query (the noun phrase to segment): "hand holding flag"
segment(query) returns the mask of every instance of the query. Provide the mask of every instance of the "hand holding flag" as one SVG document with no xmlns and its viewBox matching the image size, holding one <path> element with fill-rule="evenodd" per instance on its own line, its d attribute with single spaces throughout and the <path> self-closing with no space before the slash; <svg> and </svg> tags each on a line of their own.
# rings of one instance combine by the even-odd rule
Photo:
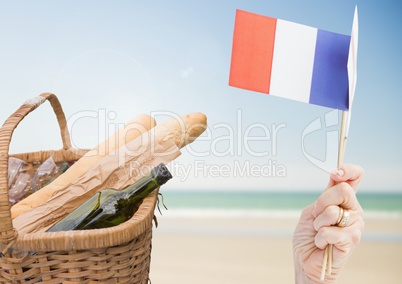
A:
<svg viewBox="0 0 402 284">
<path fill-rule="evenodd" d="M 357 40 L 358 32 L 357 6 L 356 6 L 351 36 L 334 33 L 299 24 L 239 10 L 236 11 L 229 84 L 231 86 L 272 95 L 341 110 L 342 116 L 338 156 L 338 167 L 342 164 L 349 129 L 351 110 L 356 84 Z M 325 269 L 327 269 L 327 275 L 331 275 L 332 257 L 332 244 L 326 248 L 322 269 L 321 280 L 325 279 Z"/>
</svg>

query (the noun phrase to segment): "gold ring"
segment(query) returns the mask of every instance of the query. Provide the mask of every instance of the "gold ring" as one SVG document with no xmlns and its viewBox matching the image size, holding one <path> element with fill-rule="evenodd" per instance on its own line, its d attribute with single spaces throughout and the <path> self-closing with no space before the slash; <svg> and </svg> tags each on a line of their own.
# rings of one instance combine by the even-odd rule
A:
<svg viewBox="0 0 402 284">
<path fill-rule="evenodd" d="M 343 216 L 344 209 L 342 207 L 338 206 L 339 208 L 339 215 L 337 221 L 335 222 L 335 226 L 338 226 L 341 221 L 341 220 Z"/>
<path fill-rule="evenodd" d="M 347 226 L 349 222 L 350 212 L 348 210 L 344 209 L 343 208 L 343 212 L 342 217 L 340 221 L 337 225 L 337 226 L 341 227 L 345 227 Z"/>
</svg>

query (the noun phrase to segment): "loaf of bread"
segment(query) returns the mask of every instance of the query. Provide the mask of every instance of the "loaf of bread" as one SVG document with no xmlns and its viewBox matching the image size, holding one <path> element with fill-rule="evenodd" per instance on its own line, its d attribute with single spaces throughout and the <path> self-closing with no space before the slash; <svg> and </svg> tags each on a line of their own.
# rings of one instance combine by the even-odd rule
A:
<svg viewBox="0 0 402 284">
<path fill-rule="evenodd" d="M 200 113 L 194 113 L 180 117 L 174 117 L 164 122 L 124 145 L 92 166 L 86 173 L 57 191 L 55 191 L 49 200 L 42 200 L 41 204 L 30 210 L 17 216 L 13 221 L 14 228 L 18 231 L 19 234 L 24 234 L 42 230 L 64 217 L 95 193 L 105 188 L 110 188 L 121 189 L 138 180 L 143 173 L 162 162 L 166 164 L 170 162 L 180 155 L 179 149 L 194 141 L 206 128 L 206 116 Z"/>
<path fill-rule="evenodd" d="M 175 116 L 159 125 L 155 126 L 155 120 L 148 115 L 142 115 L 135 118 L 125 125 L 126 126 L 118 131 L 81 158 L 65 172 L 48 185 L 16 204 L 11 209 L 11 213 L 13 219 L 47 201 L 55 192 L 65 189 L 67 185 L 74 181 L 84 174 L 95 165 L 101 161 L 104 157 L 142 135 L 151 135 L 155 141 L 164 141 L 172 137 L 176 145 L 181 148 L 194 141 L 207 128 L 207 119 L 205 115 L 201 113 L 193 113 L 183 116 Z"/>
<path fill-rule="evenodd" d="M 205 115 L 197 112 L 198 113 L 193 113 L 183 116 L 176 116 L 159 124 L 154 128 L 149 131 L 150 135 L 155 135 L 155 140 L 159 141 L 163 141 L 169 139 L 173 137 L 175 144 L 180 148 L 184 147 L 192 142 L 199 136 L 203 133 L 207 126 L 207 119 Z"/>
<path fill-rule="evenodd" d="M 151 116 L 143 114 L 133 119 L 126 124 L 124 128 L 118 130 L 107 139 L 96 147 L 88 152 L 74 164 L 64 173 L 58 177 L 50 184 L 17 203 L 11 209 L 11 214 L 13 219 L 48 200 L 55 192 L 63 188 L 78 178 L 106 156 L 127 143 L 135 139 L 155 126 L 155 121 Z"/>
</svg>

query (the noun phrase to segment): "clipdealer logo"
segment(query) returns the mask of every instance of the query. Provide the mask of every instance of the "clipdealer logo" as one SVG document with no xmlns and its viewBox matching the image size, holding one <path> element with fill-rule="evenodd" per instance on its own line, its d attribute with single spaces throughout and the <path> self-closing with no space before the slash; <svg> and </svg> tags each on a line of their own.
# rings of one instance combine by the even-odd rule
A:
<svg viewBox="0 0 402 284">
<path fill-rule="evenodd" d="M 215 178 L 238 178 L 236 177 L 258 178 L 262 177 L 267 178 L 281 178 L 286 177 L 287 171 L 286 167 L 282 164 L 279 164 L 276 160 L 268 159 L 266 163 L 261 165 L 253 163 L 249 160 L 242 162 L 236 160 L 231 164 L 212 164 L 208 163 L 204 160 L 197 160 L 192 163 L 187 165 L 173 161 L 168 166 L 173 175 L 181 181 L 185 181 L 190 176 L 197 178 L 204 178 L 208 177 Z"/>
<path fill-rule="evenodd" d="M 319 168 L 329 173 L 336 167 L 337 161 L 337 156 L 333 153 L 337 153 L 339 134 L 338 125 L 339 127 L 339 111 L 335 109 L 328 112 L 324 115 L 324 120 L 320 117 L 312 121 L 303 131 L 301 139 L 302 151 L 303 155 L 314 165 Z M 310 154 L 306 148 L 306 144 L 305 141 L 307 136 L 319 131 L 324 131 L 326 136 L 326 145 L 324 146 L 325 152 L 324 157 L 321 159 L 317 157 L 317 155 L 310 152 Z"/>
<path fill-rule="evenodd" d="M 225 178 L 236 177 L 261 177 L 282 178 L 287 176 L 287 167 L 275 159 L 278 153 L 278 138 L 283 130 L 287 128 L 287 123 L 280 123 L 268 125 L 258 122 L 244 125 L 242 110 L 238 109 L 236 113 L 236 121 L 234 125 L 222 122 L 213 125 L 209 125 L 201 136 L 197 138 L 197 143 L 187 145 L 185 151 L 195 158 L 191 164 L 182 164 L 176 161 L 172 161 L 169 166 L 173 173 L 183 181 L 189 176 L 200 177 L 221 177 Z M 325 114 L 323 121 L 320 117 L 311 122 L 303 131 L 301 137 L 301 148 L 303 154 L 312 164 L 325 171 L 330 172 L 336 163 L 331 154 L 337 147 L 337 138 L 339 131 L 332 129 L 339 124 L 339 115 L 336 109 Z M 81 111 L 71 116 L 68 121 L 70 133 L 74 133 L 73 129 L 77 124 L 90 120 L 98 125 L 98 136 L 99 144 L 104 141 L 118 129 L 124 127 L 124 124 L 114 122 L 117 116 L 115 112 L 103 109 L 96 111 Z M 308 150 L 306 144 L 306 138 L 320 130 L 326 130 L 326 136 L 325 155 L 323 159 Z M 180 115 L 167 111 L 155 111 L 150 114 L 153 118 L 173 119 L 180 120 Z M 210 163 L 207 158 L 212 156 L 221 158 L 230 157 L 235 158 L 231 163 L 225 162 Z M 244 155 L 259 159 L 267 158 L 258 164 L 250 160 L 235 159 Z M 105 155 L 108 144 L 103 147 L 99 148 L 97 154 Z M 134 126 L 135 130 L 141 132 L 146 132 L 143 126 L 139 124 Z M 179 121 L 180 125 L 184 126 L 184 121 Z M 127 149 L 134 153 L 137 149 Z M 72 135 L 71 139 L 74 147 L 74 140 Z M 261 142 L 264 146 L 257 146 Z M 205 147 L 198 147 L 201 143 Z"/>
</svg>

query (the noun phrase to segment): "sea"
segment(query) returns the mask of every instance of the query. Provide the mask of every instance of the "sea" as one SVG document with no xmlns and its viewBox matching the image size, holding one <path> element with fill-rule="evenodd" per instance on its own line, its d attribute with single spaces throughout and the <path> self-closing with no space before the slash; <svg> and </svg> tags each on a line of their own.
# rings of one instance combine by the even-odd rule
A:
<svg viewBox="0 0 402 284">
<path fill-rule="evenodd" d="M 292 237 L 293 229 L 278 230 L 277 228 L 256 228 L 246 231 L 241 228 L 232 228 L 231 230 L 209 226 L 202 223 L 204 227 L 198 227 L 199 225 L 192 224 L 195 218 L 203 219 L 208 218 L 221 219 L 248 218 L 261 218 L 265 220 L 272 218 L 282 219 L 286 218 L 296 223 L 304 207 L 313 203 L 320 196 L 321 192 L 263 191 L 245 191 L 238 190 L 234 191 L 222 190 L 175 190 L 170 188 L 167 190 L 161 189 L 162 197 L 159 200 L 159 208 L 164 218 L 188 219 L 192 222 L 184 222 L 185 225 L 168 228 L 158 228 L 159 233 L 206 234 L 231 236 L 235 235 L 244 236 L 244 234 L 267 237 Z M 366 222 L 366 229 L 362 237 L 362 241 L 372 241 L 385 243 L 394 242 L 402 245 L 402 191 L 394 193 L 383 193 L 369 192 L 357 193 L 357 198 L 364 211 L 364 218 Z M 372 219 L 380 222 L 392 220 L 380 231 L 367 230 L 367 225 Z M 162 203 L 169 209 L 164 211 Z"/>
<path fill-rule="evenodd" d="M 299 216 L 302 209 L 311 204 L 320 196 L 321 192 L 312 192 L 272 191 L 265 191 L 261 190 L 255 191 L 238 190 L 234 191 L 222 190 L 189 190 L 191 191 L 168 189 L 170 190 L 162 190 L 164 204 L 176 214 L 189 216 L 193 217 L 210 215 L 217 216 L 237 216 L 242 215 L 265 216 L 274 215 L 294 217 Z M 361 193 L 357 193 L 358 200 L 365 212 L 365 217 L 388 218 L 402 218 L 402 190 L 401 192 L 385 193 L 369 192 Z"/>
</svg>

